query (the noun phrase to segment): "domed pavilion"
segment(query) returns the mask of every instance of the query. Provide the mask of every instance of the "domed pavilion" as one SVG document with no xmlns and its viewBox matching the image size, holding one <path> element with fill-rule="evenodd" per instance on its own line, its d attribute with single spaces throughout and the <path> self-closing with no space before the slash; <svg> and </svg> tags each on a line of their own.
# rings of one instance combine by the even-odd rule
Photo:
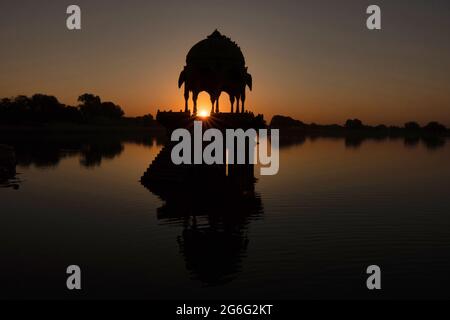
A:
<svg viewBox="0 0 450 320">
<path fill-rule="evenodd" d="M 226 92 L 230 96 L 231 110 L 232 114 L 234 111 L 234 103 L 236 100 L 236 113 L 244 112 L 246 85 L 252 90 L 252 77 L 247 71 L 245 64 L 245 58 L 239 46 L 229 38 L 223 35 L 216 29 L 213 33 L 193 46 L 188 53 L 186 59 L 186 65 L 180 75 L 178 83 L 180 88 L 184 83 L 185 112 L 189 112 L 188 100 L 191 92 L 193 100 L 193 113 L 197 114 L 197 99 L 200 92 L 206 91 L 210 96 L 212 106 L 211 113 L 219 113 L 219 97 L 222 92 Z M 241 101 L 241 108 L 238 106 Z"/>
</svg>

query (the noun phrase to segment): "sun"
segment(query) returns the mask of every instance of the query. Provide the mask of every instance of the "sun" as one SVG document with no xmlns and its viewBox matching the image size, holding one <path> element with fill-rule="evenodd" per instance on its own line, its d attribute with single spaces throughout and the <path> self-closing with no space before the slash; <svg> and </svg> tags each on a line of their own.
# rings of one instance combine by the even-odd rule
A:
<svg viewBox="0 0 450 320">
<path fill-rule="evenodd" d="M 209 116 L 209 112 L 206 110 L 200 110 L 198 114 L 199 116 L 200 117 L 205 118 Z"/>
</svg>

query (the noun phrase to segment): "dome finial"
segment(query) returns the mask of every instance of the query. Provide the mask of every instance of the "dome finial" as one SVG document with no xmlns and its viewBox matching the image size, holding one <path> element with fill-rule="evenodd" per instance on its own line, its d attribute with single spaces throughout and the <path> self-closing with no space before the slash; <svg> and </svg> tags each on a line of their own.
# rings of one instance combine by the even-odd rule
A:
<svg viewBox="0 0 450 320">
<path fill-rule="evenodd" d="M 209 34 L 208 38 L 221 38 L 224 36 L 218 31 L 217 27 L 214 32 L 210 35 Z"/>
</svg>

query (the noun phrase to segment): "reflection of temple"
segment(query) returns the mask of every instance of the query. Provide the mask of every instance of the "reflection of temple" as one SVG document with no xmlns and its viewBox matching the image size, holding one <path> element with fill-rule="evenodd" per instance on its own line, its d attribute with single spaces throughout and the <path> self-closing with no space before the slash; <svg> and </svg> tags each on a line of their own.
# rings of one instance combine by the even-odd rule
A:
<svg viewBox="0 0 450 320">
<path fill-rule="evenodd" d="M 157 210 L 158 219 L 168 224 L 181 223 L 183 230 L 177 241 L 186 263 L 186 268 L 190 271 L 193 278 L 201 281 L 207 285 L 217 285 L 231 280 L 240 271 L 241 259 L 245 257 L 248 243 L 248 225 L 250 221 L 259 218 L 262 212 L 262 205 L 261 200 L 254 190 L 255 179 L 253 172 L 253 165 L 225 165 L 205 166 L 201 165 L 177 166 L 176 179 L 167 173 L 173 165 L 170 161 L 170 147 L 166 146 L 151 165 L 142 179 L 143 185 L 166 202 Z M 153 175 L 153 170 L 160 172 Z"/>
</svg>

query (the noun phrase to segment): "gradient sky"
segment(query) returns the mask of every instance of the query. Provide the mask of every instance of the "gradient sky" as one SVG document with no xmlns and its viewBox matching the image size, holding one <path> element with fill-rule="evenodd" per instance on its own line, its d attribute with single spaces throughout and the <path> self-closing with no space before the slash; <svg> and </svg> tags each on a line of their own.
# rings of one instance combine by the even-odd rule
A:
<svg viewBox="0 0 450 320">
<path fill-rule="evenodd" d="M 423 124 L 435 119 L 450 127 L 450 0 L 404 0 L 376 1 L 354 0 L 261 1 L 205 0 L 200 1 L 89 0 L 40 0 L 2 0 L 0 4 L 0 97 L 22 94 L 45 93 L 57 96 L 65 104 L 76 104 L 76 97 L 89 91 L 121 105 L 128 116 L 155 113 L 158 108 L 179 110 L 184 105 L 182 91 L 177 86 L 178 76 L 185 63 L 185 57 L 190 48 L 217 28 L 240 45 L 253 78 L 253 91 L 247 94 L 247 106 L 256 113 L 264 113 L 269 121 L 273 114 L 290 115 L 306 122 L 327 123 L 343 123 L 345 119 L 357 117 L 369 124 L 402 124 L 408 120 L 417 120 Z M 69 4 L 79 4 L 82 10 L 82 31 L 68 31 L 65 25 L 66 9 Z M 370 31 L 365 28 L 366 9 L 369 4 L 378 4 L 382 10 L 382 31 Z M 202 93 L 199 99 L 200 109 L 210 109 L 208 94 Z M 228 96 L 221 94 L 221 110 L 229 111 Z"/>
</svg>

